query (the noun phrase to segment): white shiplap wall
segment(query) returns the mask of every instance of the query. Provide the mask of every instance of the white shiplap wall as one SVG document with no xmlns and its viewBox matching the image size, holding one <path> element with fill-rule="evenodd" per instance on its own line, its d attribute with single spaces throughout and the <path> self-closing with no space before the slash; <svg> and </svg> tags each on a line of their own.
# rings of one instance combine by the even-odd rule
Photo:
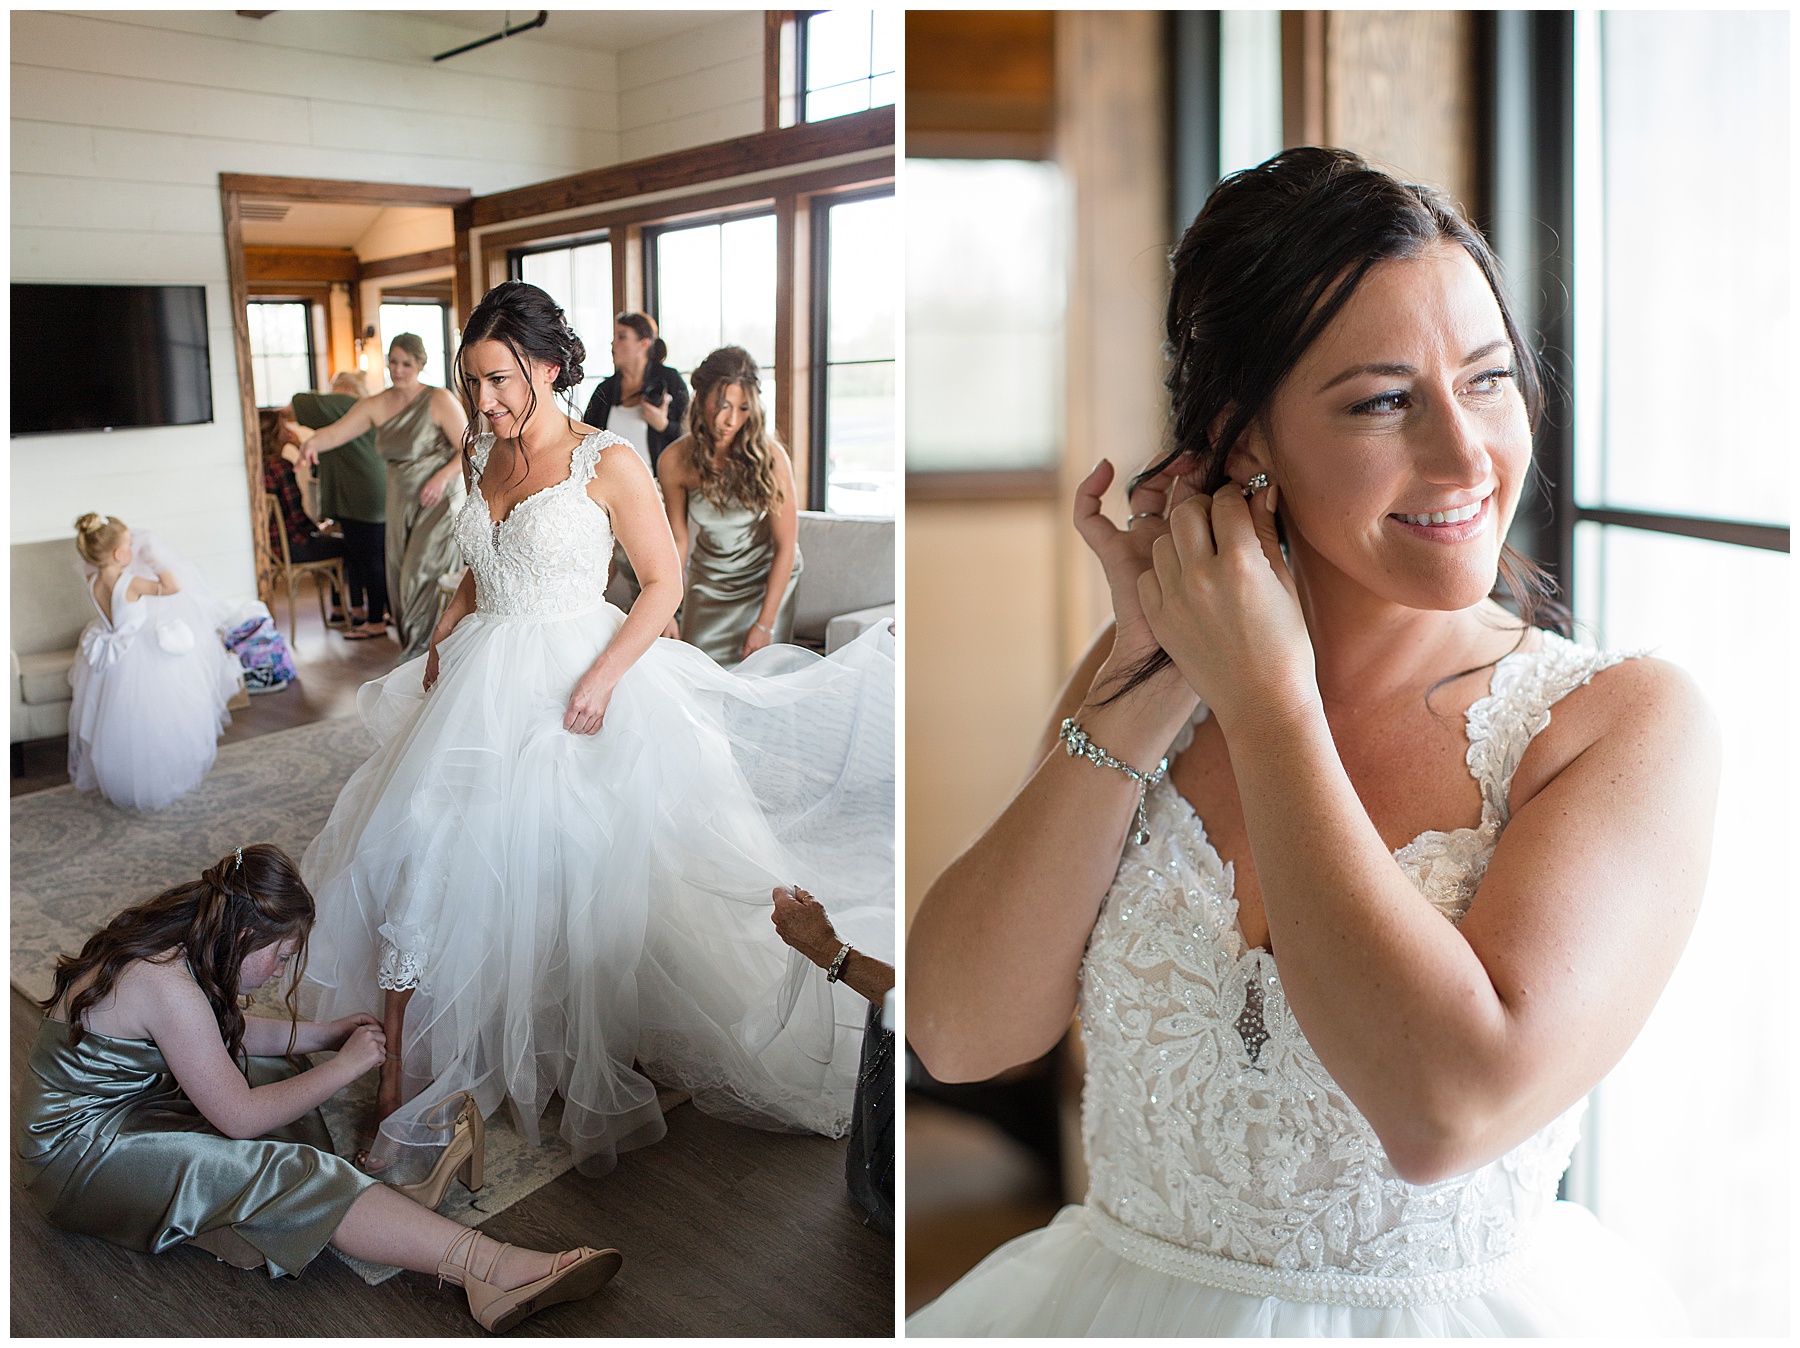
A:
<svg viewBox="0 0 1800 1348">
<path fill-rule="evenodd" d="M 689 147 L 757 133 L 763 129 L 763 11 L 742 12 L 664 41 L 621 51 L 618 55 L 620 158 L 627 162 Z"/>
<path fill-rule="evenodd" d="M 68 537 L 77 514 L 98 509 L 151 529 L 201 566 L 226 598 L 250 597 L 254 581 L 218 183 L 220 171 L 466 187 L 479 195 L 760 129 L 761 13 L 734 14 L 661 43 L 616 54 L 537 41 L 506 41 L 434 66 L 430 56 L 469 40 L 470 32 L 403 13 L 280 11 L 256 21 L 226 11 L 13 12 L 12 17 L 12 277 L 20 281 L 199 284 L 207 286 L 215 421 L 207 426 L 21 438 L 11 441 L 12 541 Z"/>
</svg>

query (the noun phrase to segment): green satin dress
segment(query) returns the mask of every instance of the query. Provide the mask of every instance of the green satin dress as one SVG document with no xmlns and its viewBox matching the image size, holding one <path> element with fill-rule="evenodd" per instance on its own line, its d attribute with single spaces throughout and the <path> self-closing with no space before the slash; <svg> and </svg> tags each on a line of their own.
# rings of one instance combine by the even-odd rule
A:
<svg viewBox="0 0 1800 1348">
<path fill-rule="evenodd" d="M 448 572 L 462 570 L 462 559 L 452 533 L 453 519 L 467 495 L 463 479 L 459 474 L 435 507 L 423 508 L 418 497 L 426 481 L 460 453 L 431 418 L 432 387 L 422 387 L 419 396 L 402 411 L 376 429 L 376 448 L 387 465 L 386 550 L 388 605 L 406 660 L 424 653 L 439 613 L 438 579 Z"/>
<path fill-rule="evenodd" d="M 723 667 L 737 665 L 743 640 L 762 609 L 776 551 L 769 516 L 740 505 L 719 506 L 696 491 L 687 492 L 688 520 L 691 540 L 680 626 L 682 639 L 701 649 Z M 793 565 L 773 627 L 771 642 L 784 643 L 792 640 L 796 587 L 804 564 L 796 547 Z"/>
<path fill-rule="evenodd" d="M 258 1140 L 236 1140 L 221 1135 L 183 1093 L 154 1042 L 87 1033 L 72 1047 L 67 1023 L 46 1017 L 32 1049 L 15 1122 L 19 1154 L 29 1174 L 26 1190 L 51 1224 L 142 1252 L 158 1254 L 197 1235 L 227 1226 L 264 1260 L 272 1276 L 296 1274 L 322 1250 L 362 1190 L 378 1182 L 333 1153 L 323 1115 L 316 1110 Z M 249 1058 L 248 1080 L 257 1087 L 295 1074 L 284 1058 Z"/>
</svg>

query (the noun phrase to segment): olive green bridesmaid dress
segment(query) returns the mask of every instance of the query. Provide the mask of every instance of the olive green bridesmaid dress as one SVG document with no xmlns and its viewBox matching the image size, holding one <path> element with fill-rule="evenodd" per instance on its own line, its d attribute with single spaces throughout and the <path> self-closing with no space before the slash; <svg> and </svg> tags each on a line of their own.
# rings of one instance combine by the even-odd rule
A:
<svg viewBox="0 0 1800 1348">
<path fill-rule="evenodd" d="M 738 664 L 743 640 L 762 609 L 776 548 L 768 515 L 737 504 L 721 506 L 690 490 L 687 499 L 691 544 L 680 624 L 681 638 L 701 649 L 723 667 Z M 793 565 L 773 627 L 771 642 L 784 644 L 792 639 L 796 587 L 804 564 L 797 547 Z"/>
<path fill-rule="evenodd" d="M 406 660 L 425 653 L 439 614 L 438 578 L 463 566 L 452 530 L 453 520 L 467 496 L 462 476 L 456 477 L 436 506 L 423 507 L 418 496 L 427 481 L 460 453 L 430 416 L 433 388 L 424 385 L 412 404 L 376 429 L 376 447 L 387 467 L 386 536 L 386 566 L 389 610 Z"/>
<path fill-rule="evenodd" d="M 377 1181 L 334 1154 L 322 1114 L 316 1110 L 258 1140 L 229 1139 L 217 1131 L 183 1093 L 154 1042 L 87 1033 L 72 1046 L 67 1023 L 46 1017 L 32 1049 L 15 1122 L 19 1154 L 28 1172 L 27 1193 L 53 1225 L 146 1253 L 161 1253 L 196 1236 L 227 1228 L 265 1262 L 272 1276 L 296 1274 L 322 1250 L 359 1194 Z M 295 1074 L 283 1058 L 250 1058 L 247 1075 L 253 1087 Z"/>
</svg>

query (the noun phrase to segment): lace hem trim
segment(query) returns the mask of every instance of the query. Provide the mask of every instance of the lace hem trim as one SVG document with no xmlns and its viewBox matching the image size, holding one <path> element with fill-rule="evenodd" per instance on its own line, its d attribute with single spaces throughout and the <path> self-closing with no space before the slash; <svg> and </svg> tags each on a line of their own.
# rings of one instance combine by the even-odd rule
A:
<svg viewBox="0 0 1800 1348">
<path fill-rule="evenodd" d="M 384 938 L 377 978 L 378 988 L 389 991 L 406 991 L 417 987 L 423 975 L 423 961 L 415 955 L 402 951 Z"/>
<path fill-rule="evenodd" d="M 1185 1247 L 1125 1226 L 1090 1203 L 1085 1208 L 1090 1228 L 1100 1243 L 1116 1255 L 1159 1273 L 1231 1293 L 1303 1303 L 1386 1309 L 1432 1305 L 1487 1294 L 1515 1275 L 1524 1263 L 1530 1248 L 1523 1245 L 1495 1259 L 1460 1268 L 1419 1275 L 1383 1276 L 1335 1270 L 1280 1270 Z"/>
</svg>

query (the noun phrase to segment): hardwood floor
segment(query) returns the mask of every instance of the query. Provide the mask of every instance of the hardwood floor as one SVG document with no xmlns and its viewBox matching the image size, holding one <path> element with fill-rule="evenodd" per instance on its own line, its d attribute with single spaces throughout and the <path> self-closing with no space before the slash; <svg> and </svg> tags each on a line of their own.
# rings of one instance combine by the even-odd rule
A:
<svg viewBox="0 0 1800 1348">
<path fill-rule="evenodd" d="M 548 1249 L 611 1244 L 626 1255 L 621 1274 L 587 1302 L 551 1308 L 513 1332 L 524 1335 L 892 1336 L 895 1304 L 894 1242 L 863 1227 L 845 1193 L 845 1142 L 735 1127 L 683 1105 L 668 1114 L 669 1136 L 652 1147 L 629 1154 L 602 1180 L 566 1174 L 482 1225 L 496 1239 Z M 186 1246 L 154 1258 L 50 1227 L 25 1194 L 15 1158 L 11 1234 L 13 1336 L 480 1336 L 459 1290 L 409 1272 L 371 1289 L 330 1253 L 322 1254 L 295 1280 L 238 1270 Z M 351 643 L 321 629 L 304 596 L 295 653 L 302 677 L 283 693 L 262 695 L 235 716 L 226 740 L 249 737 L 352 711 L 357 686 L 391 667 L 399 653 L 391 640 Z M 14 1115 L 40 1013 L 15 990 L 11 994 L 11 1090 Z M 40 741 L 35 791 L 67 781 L 60 741 Z"/>
</svg>

